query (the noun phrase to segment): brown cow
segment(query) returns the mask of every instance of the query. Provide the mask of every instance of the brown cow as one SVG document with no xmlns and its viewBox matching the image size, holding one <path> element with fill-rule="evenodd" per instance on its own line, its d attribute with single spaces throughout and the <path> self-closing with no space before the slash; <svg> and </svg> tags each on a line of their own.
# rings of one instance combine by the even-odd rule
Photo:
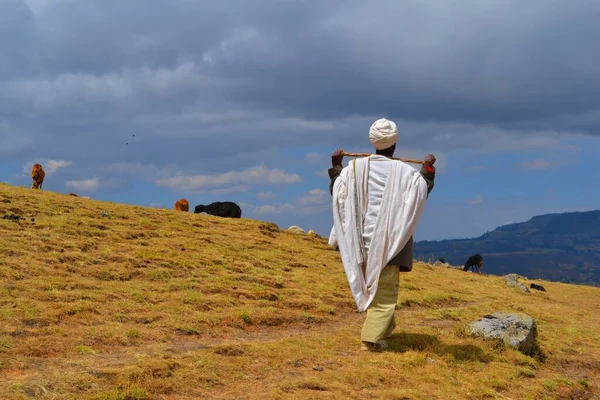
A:
<svg viewBox="0 0 600 400">
<path fill-rule="evenodd" d="M 69 193 L 69 196 L 79 197 L 77 194 L 73 193 Z"/>
<path fill-rule="evenodd" d="M 43 169 L 41 164 L 37 163 L 33 165 L 31 174 L 33 182 L 32 187 L 34 189 L 41 189 L 45 177 L 45 173 Z"/>
<path fill-rule="evenodd" d="M 189 210 L 189 204 L 187 200 L 185 199 L 181 199 L 175 202 L 175 210 L 179 211 L 183 211 L 188 212 Z"/>
</svg>

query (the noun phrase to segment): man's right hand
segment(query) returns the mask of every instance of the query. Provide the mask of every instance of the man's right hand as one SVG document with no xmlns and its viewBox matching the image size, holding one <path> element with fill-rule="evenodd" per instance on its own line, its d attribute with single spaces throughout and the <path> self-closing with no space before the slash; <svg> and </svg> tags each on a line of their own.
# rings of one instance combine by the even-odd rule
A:
<svg viewBox="0 0 600 400">
<path fill-rule="evenodd" d="M 343 159 L 343 155 L 341 153 L 344 151 L 340 148 L 332 153 L 331 159 L 333 168 L 334 167 L 340 165 L 341 167 Z"/>
</svg>

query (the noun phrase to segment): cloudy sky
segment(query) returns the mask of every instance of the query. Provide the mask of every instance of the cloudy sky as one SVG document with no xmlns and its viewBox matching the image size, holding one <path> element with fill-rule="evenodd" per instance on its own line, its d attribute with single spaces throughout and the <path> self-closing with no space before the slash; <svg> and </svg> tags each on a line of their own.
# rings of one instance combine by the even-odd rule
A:
<svg viewBox="0 0 600 400">
<path fill-rule="evenodd" d="M 30 187 L 30 167 L 40 161 L 48 172 L 43 189 L 144 206 L 172 208 L 175 200 L 184 196 L 193 205 L 228 199 L 243 205 L 243 217 L 274 221 L 283 227 L 295 224 L 327 235 L 332 223 L 327 173 L 332 150 L 369 151 L 368 128 L 374 120 L 384 117 L 395 120 L 400 129 L 397 156 L 423 158 L 429 151 L 438 157 L 438 176 L 415 239 L 474 237 L 499 225 L 521 221 L 542 213 L 597 209 L 600 192 L 596 160 L 600 145 L 600 53 L 598 49 L 600 1 L 425 0 L 223 0 L 0 0 L 0 181 Z"/>
</svg>

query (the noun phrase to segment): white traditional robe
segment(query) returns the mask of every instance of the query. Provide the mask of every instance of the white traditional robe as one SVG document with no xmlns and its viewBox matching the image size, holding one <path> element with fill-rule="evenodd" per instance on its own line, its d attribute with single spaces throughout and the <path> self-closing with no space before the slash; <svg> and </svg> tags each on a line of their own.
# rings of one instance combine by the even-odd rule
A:
<svg viewBox="0 0 600 400">
<path fill-rule="evenodd" d="M 404 162 L 393 160 L 383 156 L 376 155 L 368 157 L 353 159 L 336 180 L 333 187 L 332 200 L 334 225 L 329 240 L 331 246 L 339 249 L 350 288 L 359 311 L 365 311 L 375 296 L 381 271 L 404 247 L 415 231 L 427 198 L 427 184 L 419 172 Z"/>
</svg>

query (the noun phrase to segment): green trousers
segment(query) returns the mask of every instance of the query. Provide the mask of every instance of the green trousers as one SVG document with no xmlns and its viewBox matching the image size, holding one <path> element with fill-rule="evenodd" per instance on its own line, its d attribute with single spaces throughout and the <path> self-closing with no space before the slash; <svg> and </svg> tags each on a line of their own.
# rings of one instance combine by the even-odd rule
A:
<svg viewBox="0 0 600 400">
<path fill-rule="evenodd" d="M 394 315 L 398 298 L 399 288 L 399 267 L 396 265 L 388 265 L 382 269 L 380 277 L 377 291 L 373 300 L 367 310 L 367 316 L 362 328 L 361 335 L 362 342 L 370 342 L 374 343 L 384 338 L 387 332 L 391 332 L 396 326 Z"/>
</svg>

